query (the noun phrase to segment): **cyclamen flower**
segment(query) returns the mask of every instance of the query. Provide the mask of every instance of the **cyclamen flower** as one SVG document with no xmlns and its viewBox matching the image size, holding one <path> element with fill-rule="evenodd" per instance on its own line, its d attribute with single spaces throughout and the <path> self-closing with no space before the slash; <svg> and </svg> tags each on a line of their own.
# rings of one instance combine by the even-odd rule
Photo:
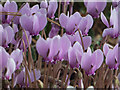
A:
<svg viewBox="0 0 120 90">
<path fill-rule="evenodd" d="M 22 27 L 26 30 L 30 32 L 31 35 L 35 35 L 39 34 L 40 31 L 43 30 L 47 23 L 47 19 L 46 14 L 42 14 L 41 12 L 37 12 L 36 14 L 30 16 L 24 15 L 20 17 L 20 23 Z"/>
<path fill-rule="evenodd" d="M 16 2 L 15 1 L 11 1 L 11 2 L 8 0 L 7 0 L 5 4 L 4 3 L 4 8 L 0 3 L 0 12 L 17 12 L 18 8 Z M 3 23 L 10 23 L 12 18 L 15 17 L 11 15 L 7 15 L 7 20 L 6 17 L 3 13 L 3 15 L 0 15 L 0 19 L 2 22 Z"/>
<path fill-rule="evenodd" d="M 31 9 L 29 3 L 27 3 L 20 9 L 19 13 L 21 13 L 23 15 L 27 14 L 25 15 L 30 16 L 33 14 L 37 13 L 39 10 L 39 5 L 34 5 Z"/>
<path fill-rule="evenodd" d="M 93 25 L 93 20 L 92 16 L 88 14 L 87 16 L 83 17 L 82 18 L 79 24 L 79 26 L 78 26 L 81 31 L 83 35 L 88 35 L 89 30 Z"/>
<path fill-rule="evenodd" d="M 11 44 L 11 42 L 14 37 L 14 32 L 12 28 L 10 27 L 12 26 L 8 26 L 4 27 L 1 25 L 0 26 L 0 46 L 7 47 L 10 42 Z"/>
<path fill-rule="evenodd" d="M 19 13 L 22 15 L 27 15 L 29 17 L 37 13 L 38 12 L 43 13 L 41 14 L 46 14 L 47 13 L 46 10 L 47 9 L 41 8 L 40 9 L 38 4 L 37 4 L 32 7 L 30 7 L 29 3 L 27 3 L 20 9 Z M 20 16 L 16 16 L 14 19 L 15 24 L 19 24 L 20 22 L 19 23 Z"/>
<path fill-rule="evenodd" d="M 117 69 L 120 64 L 120 59 L 118 59 L 118 55 L 119 57 L 118 52 L 118 44 L 112 49 L 109 48 L 108 44 L 105 43 L 103 47 L 104 54 L 106 57 L 106 63 L 109 67 L 111 69 Z"/>
<path fill-rule="evenodd" d="M 49 61 L 53 61 L 57 59 L 60 60 L 62 60 L 65 56 L 66 55 L 69 48 L 71 46 L 71 42 L 69 40 L 66 35 L 63 35 L 63 37 L 61 37 L 58 35 L 56 36 L 55 36 L 52 38 L 47 38 L 47 40 L 45 40 L 41 37 L 39 38 L 36 44 L 36 48 L 38 52 L 45 60 Z"/>
<path fill-rule="evenodd" d="M 105 0 L 104 2 L 100 2 L 96 0 L 91 0 L 93 1 L 89 0 L 84 0 L 84 4 L 87 9 L 87 13 L 88 13 L 95 18 L 98 18 L 100 14 L 105 8 L 107 4 L 107 1 Z"/>
<path fill-rule="evenodd" d="M 82 56 L 81 61 L 81 68 L 85 70 L 86 74 L 89 75 L 94 74 L 97 69 L 100 68 L 101 64 L 102 65 L 104 59 L 102 51 L 99 49 L 98 49 L 92 53 L 90 48 L 88 47 L 87 53 L 86 51 Z"/>
<path fill-rule="evenodd" d="M 15 70 L 19 68 L 19 67 L 22 62 L 23 58 L 22 51 L 21 51 L 18 49 L 14 50 L 11 54 L 11 55 L 8 54 L 4 48 L 0 46 L 0 53 L 1 59 L 0 57 L 0 62 L 2 62 L 2 67 L 0 67 L 0 70 L 2 70 L 4 74 L 5 70 L 6 67 L 7 71 L 5 74 L 5 77 L 3 73 L 3 77 L 9 80 L 10 79 L 11 79 L 12 72 L 13 74 Z"/>
<path fill-rule="evenodd" d="M 40 6 L 42 8 L 47 8 L 48 6 L 48 4 L 46 0 L 45 1 L 41 1 Z"/>
<path fill-rule="evenodd" d="M 92 27 L 93 23 L 93 18 L 89 15 L 88 15 L 84 17 L 81 16 L 79 12 L 75 12 L 74 14 L 69 17 L 70 16 L 67 16 L 63 13 L 60 15 L 59 20 L 60 23 L 63 28 L 65 28 L 67 34 L 74 34 L 77 29 L 79 28 L 81 31 L 83 35 L 87 35 L 90 28 Z"/>
<path fill-rule="evenodd" d="M 15 77 L 14 82 L 14 86 L 18 84 L 24 87 L 25 85 L 25 76 L 26 78 L 25 68 L 23 68 L 23 70 L 16 76 Z M 36 78 L 36 80 L 40 80 L 39 79 L 41 76 L 40 70 L 34 69 Z M 34 79 L 33 69 L 30 73 L 29 69 L 28 72 L 30 76 L 31 82 L 32 82 L 36 81 Z M 29 80 L 27 78 L 27 83 L 29 87 Z"/>
<path fill-rule="evenodd" d="M 28 48 L 28 44 L 25 33 L 23 31 L 19 32 L 18 29 L 17 25 L 15 24 L 13 24 L 13 27 L 15 35 L 11 42 L 11 43 L 15 45 L 15 47 L 18 47 L 20 44 L 20 47 L 19 48 L 24 50 L 24 46 L 23 43 L 24 40 L 26 50 Z M 32 41 L 32 37 L 28 31 L 26 31 L 27 36 L 28 36 L 29 43 L 30 45 Z M 20 39 L 23 39 L 23 42 L 22 40 Z"/>
<path fill-rule="evenodd" d="M 109 25 L 108 21 L 102 12 L 101 13 L 101 19 L 102 21 L 108 28 L 104 30 L 102 36 L 104 37 L 108 35 L 109 35 L 114 38 L 118 37 L 120 35 L 119 24 L 118 22 L 119 18 L 120 17 L 118 17 L 120 13 L 118 11 L 119 7 L 115 8 L 114 7 L 113 11 L 111 6 L 111 14 L 110 19 L 110 23 Z"/>
<path fill-rule="evenodd" d="M 81 65 L 81 60 L 83 53 L 83 49 L 81 45 L 80 46 L 79 42 L 77 42 L 72 46 L 74 47 L 70 47 L 68 51 L 68 57 L 69 63 L 72 68 L 77 67 L 78 69 L 79 65 L 80 63 Z"/>
<path fill-rule="evenodd" d="M 71 43 L 73 46 L 76 41 L 77 41 L 82 45 L 81 39 L 78 31 L 73 35 L 67 35 L 67 36 L 71 42 Z M 92 38 L 89 36 L 84 36 L 84 38 L 81 32 L 80 32 L 82 36 L 84 46 L 85 50 L 90 46 L 92 42 Z"/>
<path fill-rule="evenodd" d="M 53 18 L 54 18 L 54 15 L 58 7 L 58 5 L 57 0 L 51 0 L 49 1 L 48 12 L 48 17 Z"/>
<path fill-rule="evenodd" d="M 60 23 L 63 28 L 65 28 L 67 34 L 72 34 L 77 30 L 77 26 L 78 26 L 82 17 L 81 16 L 79 13 L 80 12 L 75 12 L 74 14 L 69 17 L 70 16 L 67 16 L 63 13 L 60 15 L 59 20 Z"/>
<path fill-rule="evenodd" d="M 52 23 L 52 27 L 49 33 L 49 37 L 51 38 L 57 35 L 60 29 L 60 27 L 55 24 Z"/>
<path fill-rule="evenodd" d="M 54 37 L 51 39 L 52 38 L 47 38 L 47 40 L 45 40 L 41 37 L 40 36 L 36 44 L 36 48 L 38 52 L 45 60 L 52 61 L 55 55 L 57 55 L 59 50 L 60 44 L 59 46 L 60 43 L 59 42 L 60 36 L 56 36 Z"/>
</svg>

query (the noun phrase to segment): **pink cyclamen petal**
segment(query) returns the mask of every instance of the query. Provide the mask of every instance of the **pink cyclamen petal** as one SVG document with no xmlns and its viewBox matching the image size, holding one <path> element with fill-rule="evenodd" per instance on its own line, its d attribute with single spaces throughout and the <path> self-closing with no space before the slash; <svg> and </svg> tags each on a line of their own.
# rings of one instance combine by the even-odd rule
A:
<svg viewBox="0 0 120 90">
<path fill-rule="evenodd" d="M 54 37 L 53 37 L 51 41 L 51 44 L 49 45 L 50 51 L 48 57 L 50 60 L 51 61 L 56 54 L 57 56 L 59 49 L 60 51 L 60 36 L 58 35 Z"/>
<path fill-rule="evenodd" d="M 60 21 L 61 26 L 65 28 L 67 24 L 68 17 L 63 13 L 62 13 L 59 18 L 59 23 Z"/>
<path fill-rule="evenodd" d="M 100 67 L 102 64 L 104 59 L 102 51 L 99 49 L 98 49 L 93 53 L 93 57 L 95 57 L 95 60 L 93 60 L 93 69 L 96 70 L 99 68 L 100 68 Z"/>
<path fill-rule="evenodd" d="M 16 64 L 16 68 L 18 69 L 23 60 L 23 55 L 22 54 L 23 52 L 18 49 L 17 49 L 13 51 L 10 56 L 12 57 L 10 58 L 13 58 Z"/>
<path fill-rule="evenodd" d="M 6 77 L 7 79 L 11 79 L 11 76 L 14 71 L 15 71 L 16 67 L 15 61 L 11 58 L 9 58 L 7 62 L 7 68 Z"/>
<path fill-rule="evenodd" d="M 47 53 L 49 48 L 47 41 L 45 40 L 41 37 L 40 36 L 36 44 L 36 48 L 38 52 L 42 57 L 46 58 L 47 57 Z"/>
<path fill-rule="evenodd" d="M 83 53 L 83 49 L 80 43 L 79 42 L 75 42 L 74 46 L 72 47 L 75 49 L 76 57 L 78 63 L 81 64 L 81 60 Z"/>
<path fill-rule="evenodd" d="M 68 51 L 68 57 L 70 65 L 72 68 L 77 67 L 78 67 L 78 63 L 77 62 L 75 50 L 74 51 L 73 47 L 70 47 Z"/>
<path fill-rule="evenodd" d="M 109 50 L 109 48 L 107 44 L 105 43 L 103 47 L 103 51 L 105 56 L 106 56 Z"/>
<path fill-rule="evenodd" d="M 60 51 L 59 55 L 60 59 L 62 59 L 66 53 L 67 53 L 69 48 L 70 48 L 71 44 L 71 43 L 67 36 L 64 34 L 60 39 Z"/>
<path fill-rule="evenodd" d="M 108 27 L 109 27 L 109 25 L 108 21 L 104 15 L 102 11 L 101 14 L 101 19 L 104 24 Z"/>
<path fill-rule="evenodd" d="M 42 8 L 47 8 L 48 6 L 48 5 L 47 1 L 41 1 L 40 6 Z"/>
<path fill-rule="evenodd" d="M 57 0 L 51 0 L 49 1 L 48 12 L 48 16 L 51 18 L 53 18 L 58 6 Z"/>
</svg>

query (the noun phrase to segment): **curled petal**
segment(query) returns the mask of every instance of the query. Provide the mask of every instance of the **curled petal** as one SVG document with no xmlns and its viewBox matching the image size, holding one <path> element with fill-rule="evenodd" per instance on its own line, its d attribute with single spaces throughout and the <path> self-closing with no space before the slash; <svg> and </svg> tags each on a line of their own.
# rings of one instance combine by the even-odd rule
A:
<svg viewBox="0 0 120 90">
<path fill-rule="evenodd" d="M 33 17 L 33 30 L 32 35 L 36 35 L 39 34 L 40 29 L 39 25 L 39 21 L 37 16 L 35 14 Z"/>
<path fill-rule="evenodd" d="M 47 54 L 49 47 L 46 40 L 45 40 L 41 37 L 40 36 L 36 44 L 36 46 L 37 52 L 40 53 L 38 54 L 45 58 L 47 57 Z"/>
<path fill-rule="evenodd" d="M 80 21 L 82 18 L 79 12 L 75 12 L 73 15 L 75 18 L 75 24 L 78 25 L 79 25 Z"/>
<path fill-rule="evenodd" d="M 108 29 L 104 29 L 102 36 L 104 37 L 108 35 L 112 36 L 113 38 L 114 30 L 113 28 L 106 28 Z"/>
<path fill-rule="evenodd" d="M 47 8 L 48 6 L 48 5 L 47 1 L 41 1 L 40 6 L 42 8 Z"/>
<path fill-rule="evenodd" d="M 85 50 L 89 47 L 90 47 L 90 46 L 92 42 L 92 38 L 90 36 L 87 36 L 83 37 L 83 42 Z"/>
<path fill-rule="evenodd" d="M 86 17 L 87 21 L 86 31 L 84 32 L 88 33 L 89 29 L 93 26 L 93 19 L 91 15 L 87 15 Z"/>
<path fill-rule="evenodd" d="M 92 65 L 93 57 L 92 59 L 89 53 L 85 53 L 82 55 L 81 64 L 81 68 L 84 69 L 87 74 L 89 74 L 90 69 L 91 71 Z"/>
<path fill-rule="evenodd" d="M 79 64 L 81 64 L 81 60 L 83 53 L 83 49 L 80 43 L 78 42 L 76 42 L 73 47 L 75 49 L 76 55 L 77 60 Z"/>
<path fill-rule="evenodd" d="M 67 36 L 65 35 L 63 35 L 60 40 L 60 50 L 59 57 L 62 58 L 63 58 L 63 56 L 67 53 L 69 48 L 70 48 L 71 44 L 71 43 Z"/>
<path fill-rule="evenodd" d="M 33 31 L 33 23 L 32 18 L 27 16 L 28 15 L 24 15 L 20 17 L 20 23 L 23 28 L 28 31 L 31 32 L 32 29 Z"/>
<path fill-rule="evenodd" d="M 111 69 L 115 68 L 115 52 L 114 54 L 113 50 L 109 50 L 109 51 L 106 57 L 106 63 L 109 67 Z"/>
<path fill-rule="evenodd" d="M 75 50 L 71 47 L 70 47 L 68 51 L 68 57 L 69 63 L 72 68 L 77 67 L 78 67 L 78 63 L 77 62 Z"/>
<path fill-rule="evenodd" d="M 54 17 L 54 15 L 57 9 L 58 5 L 58 4 L 56 0 L 50 0 L 49 2 L 48 11 L 48 15 L 50 18 Z"/>
<path fill-rule="evenodd" d="M 62 13 L 59 18 L 59 23 L 60 21 L 61 26 L 65 28 L 67 24 L 68 18 L 70 17 L 68 17 L 63 13 Z"/>
<path fill-rule="evenodd" d="M 108 21 L 104 15 L 102 11 L 101 14 L 101 19 L 104 24 L 108 27 L 109 27 L 109 25 Z"/>
<path fill-rule="evenodd" d="M 97 12 L 102 12 L 105 8 L 107 4 L 107 0 L 104 0 L 104 2 L 96 2 L 96 9 L 99 11 Z"/>
<path fill-rule="evenodd" d="M 16 68 L 20 68 L 19 67 L 22 62 L 23 58 L 22 51 L 21 51 L 18 49 L 14 50 L 11 54 L 11 58 L 13 58 L 16 64 Z"/>
<path fill-rule="evenodd" d="M 37 18 L 38 16 L 39 25 L 39 29 L 40 31 L 43 30 L 47 23 L 47 19 L 46 14 L 42 14 L 39 12 L 37 13 L 36 14 Z"/>
<path fill-rule="evenodd" d="M 92 57 L 96 58 L 94 59 L 93 60 L 93 67 L 94 71 L 98 69 L 98 67 L 99 69 L 102 64 L 104 59 L 104 57 L 102 51 L 99 49 L 97 49 L 92 55 Z"/>
<path fill-rule="evenodd" d="M 54 56 L 58 54 L 60 46 L 60 36 L 59 35 L 54 37 L 53 37 L 51 41 L 51 44 L 49 46 L 50 51 L 48 57 L 51 61 L 52 60 Z"/>
<path fill-rule="evenodd" d="M 1 55 L 0 61 L 2 64 L 1 63 L 2 68 L 1 66 L 0 70 L 5 68 L 7 66 L 7 62 L 9 57 L 9 55 L 4 48 L 0 46 L 0 57 Z"/>
<path fill-rule="evenodd" d="M 36 13 L 39 9 L 39 5 L 34 5 L 31 9 L 31 13 Z"/>
<path fill-rule="evenodd" d="M 22 15 L 26 14 L 28 16 L 32 15 L 31 14 L 31 12 L 30 7 L 28 3 L 26 3 L 20 10 L 19 12 L 23 14 Z"/>
<path fill-rule="evenodd" d="M 7 41 L 8 39 L 7 43 L 10 43 L 14 37 L 14 33 L 13 29 L 9 26 L 8 25 L 5 29 L 7 32 L 7 38 L 8 36 Z"/>
<path fill-rule="evenodd" d="M 105 43 L 103 47 L 103 51 L 105 56 L 107 56 L 107 54 L 109 50 L 109 48 L 107 44 Z"/>
<path fill-rule="evenodd" d="M 7 68 L 6 77 L 7 79 L 11 79 L 11 76 L 14 71 L 15 71 L 16 67 L 16 65 L 13 59 L 11 58 L 9 58 L 7 62 Z"/>
</svg>

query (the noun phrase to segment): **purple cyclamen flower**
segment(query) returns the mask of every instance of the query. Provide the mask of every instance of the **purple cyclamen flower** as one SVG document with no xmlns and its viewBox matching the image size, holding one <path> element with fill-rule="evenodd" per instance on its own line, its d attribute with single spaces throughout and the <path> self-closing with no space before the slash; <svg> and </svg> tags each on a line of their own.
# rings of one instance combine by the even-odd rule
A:
<svg viewBox="0 0 120 90">
<path fill-rule="evenodd" d="M 23 60 L 23 53 L 22 55 L 23 51 L 21 50 L 17 49 L 13 51 L 10 56 L 15 62 L 16 64 L 16 69 L 20 69 L 19 68 Z"/>
<path fill-rule="evenodd" d="M 15 1 L 11 1 L 11 2 L 8 0 L 7 0 L 5 4 L 4 3 L 4 8 L 0 3 L 0 12 L 17 12 L 18 8 L 17 5 Z M 7 20 L 5 15 L 0 15 L 0 19 L 2 22 L 3 23 L 10 23 L 12 18 L 14 17 L 11 15 L 7 15 Z"/>
<path fill-rule="evenodd" d="M 81 60 L 83 53 L 83 49 L 79 42 L 77 42 L 72 46 L 74 47 L 70 47 L 68 51 L 68 57 L 69 63 L 72 68 L 77 67 L 78 69 L 79 65 L 80 63 L 81 65 Z"/>
<path fill-rule="evenodd" d="M 58 7 L 58 5 L 57 0 L 51 0 L 49 1 L 48 12 L 48 17 L 53 18 L 54 18 L 54 15 Z"/>
<path fill-rule="evenodd" d="M 46 0 L 45 1 L 41 1 L 40 6 L 42 8 L 47 8 L 48 6 L 48 4 Z"/>
<path fill-rule="evenodd" d="M 106 64 L 108 65 L 110 69 L 117 69 L 120 63 L 120 60 L 118 58 L 119 54 L 118 56 L 118 44 L 116 44 L 116 46 L 112 49 L 109 48 L 108 44 L 105 43 L 103 47 L 104 54 L 106 57 Z"/>
<path fill-rule="evenodd" d="M 87 53 L 86 51 L 82 56 L 81 63 L 81 68 L 85 70 L 86 74 L 89 75 L 94 74 L 97 69 L 100 68 L 101 64 L 102 65 L 104 58 L 102 51 L 99 49 L 98 49 L 92 53 L 90 48 L 88 47 Z"/>
<path fill-rule="evenodd" d="M 7 47 L 10 42 L 11 44 L 11 42 L 14 37 L 14 33 L 13 29 L 9 26 L 3 27 L 1 24 L 0 26 L 0 46 Z"/>
<path fill-rule="evenodd" d="M 16 76 L 15 77 L 14 82 L 14 86 L 18 84 L 22 86 L 25 86 L 25 76 L 26 78 L 25 68 L 23 68 L 23 70 Z M 41 75 L 40 70 L 34 69 L 36 77 L 36 80 L 40 80 L 39 79 Z M 31 72 L 28 70 L 30 76 L 31 82 L 32 82 L 36 81 L 34 79 L 33 69 Z M 27 83 L 29 87 L 29 80 L 27 78 Z"/>
<path fill-rule="evenodd" d="M 23 14 L 22 15 L 26 14 L 27 16 L 31 16 L 33 14 L 37 13 L 39 10 L 39 5 L 37 5 L 37 4 L 30 8 L 30 7 L 29 3 L 27 3 L 20 9 L 19 13 Z"/>
<path fill-rule="evenodd" d="M 13 24 L 14 33 L 17 35 L 12 39 L 11 43 L 15 45 L 15 47 L 21 46 L 19 48 L 24 50 L 24 48 L 23 41 L 20 39 L 23 39 L 25 44 L 25 48 L 27 49 L 28 48 L 28 44 L 25 33 L 24 32 L 20 32 L 24 34 L 17 34 L 19 33 L 18 30 L 18 26 L 15 24 Z M 28 31 L 26 31 L 27 36 L 28 36 L 29 43 L 30 45 L 32 41 L 32 37 Z M 18 36 L 18 35 L 22 35 L 22 36 Z M 20 38 L 18 37 L 22 37 Z M 16 38 L 16 39 L 15 40 L 15 38 Z"/>
<path fill-rule="evenodd" d="M 27 3 L 20 9 L 19 13 L 21 13 L 23 15 L 31 16 L 38 12 L 41 12 L 43 14 L 42 12 L 46 12 L 46 9 L 42 8 L 40 9 L 38 4 L 37 4 L 30 8 L 30 7 L 29 3 Z M 14 22 L 17 24 L 19 24 L 19 20 L 20 16 L 16 16 L 14 19 Z"/>
<path fill-rule="evenodd" d="M 11 54 L 11 55 L 8 54 L 4 48 L 0 46 L 0 56 L 2 56 L 2 58 L 0 58 L 0 60 L 2 63 L 2 67 L 0 69 L 1 70 L 4 72 L 5 72 L 5 67 L 7 69 L 7 73 L 6 71 L 5 75 L 5 77 L 3 73 L 3 77 L 9 80 L 10 79 L 11 79 L 12 72 L 13 74 L 15 70 L 19 68 L 19 67 L 22 62 L 23 58 L 22 51 L 21 51 L 18 49 L 14 50 Z"/>
<path fill-rule="evenodd" d="M 104 10 L 107 4 L 107 1 L 106 0 L 103 2 L 102 2 L 95 0 L 84 0 L 84 4 L 87 9 L 87 12 L 92 16 L 95 18 L 98 18 L 100 13 Z"/>
<path fill-rule="evenodd" d="M 108 35 L 109 35 L 114 38 L 118 37 L 120 35 L 119 22 L 118 21 L 119 17 L 118 17 L 120 13 L 118 11 L 119 8 L 117 7 L 112 10 L 112 6 L 111 8 L 111 14 L 110 19 L 110 23 L 109 25 L 108 21 L 102 12 L 101 13 L 101 18 L 102 22 L 109 28 L 106 28 L 103 32 L 102 36 L 104 37 Z"/>
<path fill-rule="evenodd" d="M 52 23 L 52 27 L 49 33 L 49 37 L 51 38 L 57 35 L 60 29 L 61 28 L 57 25 Z"/>
<path fill-rule="evenodd" d="M 60 44 L 59 57 L 60 60 L 64 59 L 67 60 L 66 58 L 68 54 L 68 51 L 71 46 L 71 42 L 70 41 L 66 35 L 65 33 L 60 39 Z"/>
<path fill-rule="evenodd" d="M 47 38 L 47 40 L 45 40 L 41 37 L 40 36 L 36 44 L 36 48 L 39 54 L 46 60 L 52 61 L 55 55 L 57 55 L 59 50 L 60 44 L 59 40 L 60 42 L 60 36 L 59 35 L 52 38 Z"/>
<path fill-rule="evenodd" d="M 89 30 L 93 25 L 93 19 L 91 15 L 88 15 L 84 17 L 83 16 L 79 24 L 79 28 L 81 31 L 83 35 L 88 35 Z"/>
<path fill-rule="evenodd" d="M 73 35 L 67 35 L 67 36 L 71 42 L 72 45 L 77 41 L 82 45 L 81 39 L 78 31 Z M 84 46 L 85 50 L 90 46 L 92 42 L 92 38 L 89 36 L 84 36 L 84 38 L 81 32 L 80 32 L 82 36 Z"/>
<path fill-rule="evenodd" d="M 36 48 L 39 54 L 46 60 L 53 61 L 57 59 L 62 60 L 67 54 L 67 52 L 70 46 L 71 46 L 71 42 L 70 41 L 67 37 L 68 36 L 64 35 L 61 37 L 58 35 L 56 36 L 55 36 L 52 38 L 47 38 L 47 40 L 45 40 L 41 37 L 40 36 L 36 44 Z"/>
<path fill-rule="evenodd" d="M 79 12 L 75 12 L 74 14 L 69 17 L 70 16 L 67 16 L 63 13 L 60 15 L 59 20 L 60 23 L 63 28 L 65 28 L 67 34 L 72 34 L 77 30 L 77 26 L 78 26 L 82 17 L 81 16 Z"/>
<path fill-rule="evenodd" d="M 20 17 L 20 23 L 22 27 L 26 30 L 30 32 L 31 35 L 35 35 L 39 34 L 40 31 L 43 30 L 47 23 L 47 19 L 46 14 L 42 14 L 41 12 L 37 12 L 36 14 L 30 16 L 24 15 Z"/>
</svg>

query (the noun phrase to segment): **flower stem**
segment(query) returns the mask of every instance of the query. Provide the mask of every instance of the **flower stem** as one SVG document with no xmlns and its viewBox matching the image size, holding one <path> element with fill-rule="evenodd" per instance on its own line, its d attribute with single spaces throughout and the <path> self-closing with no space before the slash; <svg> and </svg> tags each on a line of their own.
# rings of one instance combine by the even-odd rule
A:
<svg viewBox="0 0 120 90">
<path fill-rule="evenodd" d="M 60 27 L 62 26 L 58 23 L 48 18 L 47 19 L 48 21 L 57 25 Z"/>
<path fill-rule="evenodd" d="M 83 40 L 81 33 L 79 28 L 78 27 L 78 31 L 81 39 L 83 50 L 84 52 L 85 50 Z"/>
</svg>

